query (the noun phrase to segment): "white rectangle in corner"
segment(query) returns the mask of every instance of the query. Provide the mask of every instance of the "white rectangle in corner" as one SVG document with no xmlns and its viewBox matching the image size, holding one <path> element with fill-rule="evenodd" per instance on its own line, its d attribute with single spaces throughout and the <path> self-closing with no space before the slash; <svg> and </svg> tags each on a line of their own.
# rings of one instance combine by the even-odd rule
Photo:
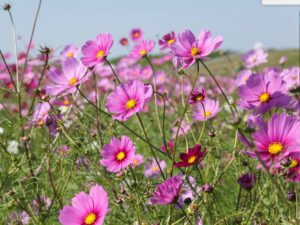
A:
<svg viewBox="0 0 300 225">
<path fill-rule="evenodd" d="M 300 5 L 300 0 L 262 0 L 262 4 L 265 5 Z"/>
</svg>

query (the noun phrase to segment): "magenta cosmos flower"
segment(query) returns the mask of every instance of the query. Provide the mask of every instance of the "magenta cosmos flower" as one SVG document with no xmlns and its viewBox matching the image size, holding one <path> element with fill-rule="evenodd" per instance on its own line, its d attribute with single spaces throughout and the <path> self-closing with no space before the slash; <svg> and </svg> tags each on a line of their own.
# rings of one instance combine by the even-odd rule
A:
<svg viewBox="0 0 300 225">
<path fill-rule="evenodd" d="M 86 42 L 84 46 L 82 48 L 82 52 L 83 56 L 81 59 L 82 63 L 88 67 L 92 67 L 104 61 L 106 56 L 109 54 L 109 51 L 113 44 L 113 42 L 112 35 L 108 33 L 104 33 L 96 36 L 96 40 L 91 40 Z"/>
<path fill-rule="evenodd" d="M 64 206 L 62 210 L 60 211 L 59 220 L 62 225 L 102 225 L 104 221 L 106 215 L 108 211 L 108 195 L 106 191 L 100 185 L 96 185 L 91 188 L 89 194 L 85 193 L 86 192 L 81 192 L 75 196 L 72 200 L 72 206 Z"/>
<path fill-rule="evenodd" d="M 193 120 L 204 121 L 215 117 L 218 112 L 220 111 L 219 102 L 211 99 L 206 99 L 206 100 L 201 103 L 203 104 L 198 104 L 193 107 Z"/>
<path fill-rule="evenodd" d="M 62 70 L 57 69 L 53 68 L 50 71 L 47 75 L 50 80 L 53 84 L 48 84 L 45 89 L 48 94 L 52 96 L 56 96 L 58 95 L 62 96 L 70 93 L 74 93 L 75 92 L 77 88 L 76 86 L 84 82 L 88 79 L 87 70 L 87 68 L 80 62 L 73 58 L 67 58 L 62 64 Z"/>
<path fill-rule="evenodd" d="M 286 84 L 278 74 L 274 72 L 269 71 L 269 72 L 262 74 L 252 74 L 247 81 L 246 84 L 239 87 L 239 95 L 241 99 L 238 103 L 241 108 L 248 109 L 253 109 L 255 113 L 264 113 L 268 111 L 274 107 L 287 107 L 290 102 L 291 98 L 286 95 L 287 90 L 286 89 Z"/>
<path fill-rule="evenodd" d="M 196 144 L 193 148 L 189 148 L 188 151 L 188 153 L 181 153 L 180 156 L 181 161 L 173 164 L 176 167 L 188 167 L 196 164 L 199 163 L 200 159 L 204 157 L 205 153 L 205 149 L 204 151 L 201 151 L 201 146 L 198 144 Z"/>
<path fill-rule="evenodd" d="M 136 42 L 140 41 L 143 37 L 143 35 L 142 30 L 138 28 L 135 28 L 131 30 L 130 35 L 131 40 L 135 41 Z"/>
<path fill-rule="evenodd" d="M 102 155 L 102 159 L 100 160 L 100 164 L 102 165 L 110 172 L 116 173 L 132 164 L 135 154 L 135 146 L 129 137 L 122 135 L 121 139 L 115 138 L 112 139 L 109 144 L 105 144 L 103 147 L 101 154 Z"/>
<path fill-rule="evenodd" d="M 281 156 L 285 155 L 292 148 L 299 145 L 300 141 L 299 137 L 300 123 L 295 117 L 289 116 L 285 114 L 277 115 L 279 114 L 274 114 L 271 118 L 269 122 L 263 126 L 263 128 L 256 132 L 252 135 L 256 148 L 256 152 L 265 163 L 269 167 L 276 168 L 280 167 Z M 255 152 L 250 152 L 250 156 L 256 157 Z"/>
<path fill-rule="evenodd" d="M 193 33 L 189 30 L 184 31 L 179 33 L 177 42 L 170 47 L 175 57 L 174 61 L 178 63 L 174 65 L 178 67 L 180 64 L 184 68 L 188 68 L 194 63 L 196 59 L 204 59 L 210 54 L 218 48 L 222 44 L 223 38 L 219 36 L 213 39 L 210 32 L 206 30 L 202 30 L 199 35 L 197 39 L 195 37 Z"/>
<path fill-rule="evenodd" d="M 203 88 L 201 91 L 197 90 L 194 90 L 191 95 L 189 100 L 189 104 L 195 104 L 201 102 L 203 102 L 205 100 L 206 94 L 205 90 Z"/>
<path fill-rule="evenodd" d="M 178 198 L 183 184 L 183 180 L 181 176 L 174 176 L 169 178 L 162 183 L 157 186 L 155 192 L 153 193 L 153 197 L 150 198 L 149 201 L 152 204 L 160 205 L 164 205 L 171 204 L 176 202 Z"/>
<path fill-rule="evenodd" d="M 77 58 L 78 54 L 79 54 L 79 50 L 75 45 L 69 44 L 70 45 L 65 46 L 63 50 L 62 50 L 60 54 L 62 58 Z"/>
<path fill-rule="evenodd" d="M 146 104 L 150 99 L 152 95 L 153 91 L 151 85 L 146 85 L 140 81 L 136 80 L 131 80 L 126 83 L 122 84 L 117 87 L 115 91 L 108 95 L 106 105 L 106 107 L 109 112 L 114 114 L 112 118 L 122 121 L 126 121 L 130 117 L 136 113 L 141 112 Z"/>
<path fill-rule="evenodd" d="M 164 50 L 168 48 L 175 43 L 176 43 L 177 39 L 175 34 L 176 33 L 172 31 L 172 32 L 165 34 L 159 41 L 159 45 L 161 46 L 160 50 Z"/>
<path fill-rule="evenodd" d="M 128 56 L 130 58 L 136 59 L 137 60 L 141 58 L 146 56 L 147 55 L 151 52 L 155 45 L 155 42 L 151 40 L 142 40 L 134 46 L 132 50 Z"/>
<path fill-rule="evenodd" d="M 251 68 L 255 67 L 259 65 L 267 62 L 267 60 L 268 54 L 262 49 L 261 48 L 257 49 L 248 51 L 245 55 L 244 54 L 241 58 L 246 67 L 247 68 Z"/>
</svg>

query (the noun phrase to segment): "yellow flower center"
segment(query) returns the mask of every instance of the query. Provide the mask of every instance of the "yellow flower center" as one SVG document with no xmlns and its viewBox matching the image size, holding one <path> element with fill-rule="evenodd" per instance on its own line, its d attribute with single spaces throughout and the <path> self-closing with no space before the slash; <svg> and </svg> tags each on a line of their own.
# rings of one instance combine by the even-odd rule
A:
<svg viewBox="0 0 300 225">
<path fill-rule="evenodd" d="M 73 58 L 74 56 L 73 52 L 70 52 L 66 55 L 70 58 Z"/>
<path fill-rule="evenodd" d="M 259 100 L 261 103 L 265 103 L 265 102 L 269 101 L 270 98 L 270 94 L 266 93 L 264 93 L 259 96 Z"/>
<path fill-rule="evenodd" d="M 199 53 L 199 49 L 195 47 L 194 46 L 191 50 L 192 57 L 193 56 L 194 56 L 198 54 Z"/>
<path fill-rule="evenodd" d="M 140 55 L 143 56 L 147 54 L 147 51 L 144 49 L 140 51 Z"/>
<path fill-rule="evenodd" d="M 37 121 L 37 125 L 40 126 L 44 125 L 43 124 L 43 120 L 41 119 L 40 119 Z"/>
<path fill-rule="evenodd" d="M 97 60 L 98 59 L 102 58 L 104 56 L 104 52 L 105 51 L 101 50 L 97 53 L 96 58 L 97 56 Z"/>
<path fill-rule="evenodd" d="M 174 39 L 170 39 L 167 43 L 169 44 L 167 45 L 170 45 L 174 43 L 176 41 Z"/>
<path fill-rule="evenodd" d="M 269 144 L 268 148 L 268 152 L 273 155 L 276 155 L 280 153 L 283 149 L 283 145 L 281 143 L 277 142 L 272 142 L 274 143 Z"/>
<path fill-rule="evenodd" d="M 291 168 L 293 168 L 297 166 L 298 165 L 298 161 L 294 159 L 292 159 L 290 165 Z"/>
<path fill-rule="evenodd" d="M 74 77 L 69 80 L 69 84 L 72 86 L 76 84 L 78 80 L 76 80 L 78 79 Z"/>
<path fill-rule="evenodd" d="M 159 170 L 158 166 L 153 166 L 152 170 L 154 171 L 152 172 L 158 172 Z"/>
<path fill-rule="evenodd" d="M 138 163 L 139 163 L 137 159 L 134 159 L 132 162 L 133 165 L 138 165 Z"/>
<path fill-rule="evenodd" d="M 71 102 L 68 100 L 64 100 L 63 104 L 65 105 L 69 105 Z"/>
<path fill-rule="evenodd" d="M 137 38 L 141 35 L 140 34 L 139 32 L 135 32 L 133 36 L 136 38 Z"/>
<path fill-rule="evenodd" d="M 132 99 L 130 101 L 129 99 L 126 103 L 126 109 L 131 109 L 135 107 L 136 105 L 136 100 Z"/>
<path fill-rule="evenodd" d="M 94 223 L 96 220 L 96 215 L 93 213 L 88 214 L 85 218 L 84 222 L 86 225 L 90 225 L 94 224 Z"/>
<path fill-rule="evenodd" d="M 212 112 L 208 111 L 205 111 L 205 118 L 206 118 L 212 115 Z"/>
<path fill-rule="evenodd" d="M 194 156 L 190 156 L 188 159 L 188 163 L 191 164 L 195 162 L 196 158 L 196 156 L 192 155 Z"/>
<path fill-rule="evenodd" d="M 197 97 L 196 95 L 196 101 L 200 101 L 204 98 L 203 97 L 202 95 L 198 95 Z"/>
<path fill-rule="evenodd" d="M 117 155 L 117 160 L 121 161 L 125 158 L 125 154 L 124 151 L 120 151 Z"/>
</svg>

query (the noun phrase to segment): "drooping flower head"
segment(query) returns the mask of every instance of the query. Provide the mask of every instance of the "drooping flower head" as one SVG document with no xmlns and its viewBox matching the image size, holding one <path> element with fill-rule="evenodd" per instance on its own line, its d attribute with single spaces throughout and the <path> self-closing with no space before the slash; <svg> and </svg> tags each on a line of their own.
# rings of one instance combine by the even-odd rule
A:
<svg viewBox="0 0 300 225">
<path fill-rule="evenodd" d="M 165 34 L 159 41 L 159 45 L 161 46 L 160 50 L 164 50 L 168 48 L 175 43 L 176 43 L 177 39 L 175 34 L 176 33 L 172 31 L 172 32 Z"/>
<path fill-rule="evenodd" d="M 71 206 L 64 206 L 62 210 L 60 211 L 59 220 L 62 225 L 102 225 L 104 221 L 105 217 L 108 212 L 108 196 L 107 192 L 100 185 L 96 185 L 91 187 L 89 194 L 85 193 L 86 192 L 81 192 L 73 197 Z"/>
<path fill-rule="evenodd" d="M 255 67 L 259 65 L 267 62 L 268 54 L 263 49 L 259 48 L 257 49 L 253 49 L 249 51 L 244 55 L 241 58 L 246 67 L 247 68 L 251 68 Z"/>
<path fill-rule="evenodd" d="M 50 111 L 51 107 L 49 103 L 47 102 L 41 102 L 43 103 L 38 103 L 35 107 L 33 117 L 33 123 L 38 126 L 40 126 L 44 125 L 46 121 L 49 114 L 47 113 Z"/>
<path fill-rule="evenodd" d="M 241 108 L 248 109 L 253 109 L 255 113 L 265 113 L 274 107 L 282 107 L 286 108 L 290 102 L 291 98 L 286 95 L 286 84 L 278 74 L 272 71 L 261 74 L 252 74 L 248 80 L 247 80 L 246 84 L 239 87 L 239 92 L 240 100 L 238 103 Z"/>
<path fill-rule="evenodd" d="M 66 46 L 65 46 L 63 50 L 60 53 L 60 54 L 63 59 L 70 58 L 77 58 L 77 57 L 79 53 L 79 49 L 74 45 L 70 44 Z"/>
<path fill-rule="evenodd" d="M 205 150 L 203 151 L 201 151 L 201 146 L 198 144 L 196 144 L 193 148 L 189 148 L 188 151 L 188 153 L 181 153 L 180 156 L 181 161 L 173 164 L 176 167 L 187 167 L 198 164 L 200 160 L 205 154 Z"/>
<path fill-rule="evenodd" d="M 105 144 L 101 152 L 102 158 L 100 161 L 101 166 L 102 165 L 110 172 L 116 173 L 123 169 L 128 167 L 133 161 L 135 153 L 135 146 L 129 137 L 128 137 L 124 135 L 120 138 L 122 139 L 114 138 L 112 139 L 109 144 Z"/>
<path fill-rule="evenodd" d="M 222 44 L 223 38 L 220 36 L 213 38 L 208 30 L 202 30 L 197 38 L 194 35 L 190 30 L 184 30 L 178 34 L 177 42 L 170 47 L 175 57 L 175 63 L 177 67 L 180 65 L 184 68 L 188 68 L 198 59 L 204 59 L 210 54 L 214 51 L 218 49 L 221 44 Z"/>
<path fill-rule="evenodd" d="M 268 168 L 276 169 L 280 167 L 280 163 L 282 159 L 282 156 L 286 154 L 292 148 L 298 145 L 300 141 L 299 136 L 300 122 L 295 117 L 289 116 L 284 113 L 280 115 L 275 113 L 270 119 L 269 122 L 264 125 L 261 129 L 252 134 L 253 140 L 256 148 L 256 152 L 250 152 L 250 155 L 255 158 L 257 157 L 256 154 L 262 159 Z"/>
<path fill-rule="evenodd" d="M 46 91 L 49 95 L 54 96 L 62 96 L 70 93 L 74 93 L 77 89 L 76 86 L 86 81 L 89 77 L 86 72 L 87 68 L 80 62 L 79 62 L 74 58 L 69 58 L 62 62 L 62 70 L 52 68 L 47 75 L 51 82 L 51 83 L 46 86 Z"/>
<path fill-rule="evenodd" d="M 141 40 L 140 42 L 135 45 L 128 56 L 129 58 L 133 58 L 133 59 L 137 60 L 148 55 L 153 49 L 155 45 L 155 42 L 151 40 Z"/>
<path fill-rule="evenodd" d="M 252 189 L 256 182 L 256 175 L 255 173 L 251 174 L 249 173 L 245 173 L 243 174 L 239 177 L 237 181 L 240 185 L 240 186 L 246 190 L 248 190 L 248 191 Z"/>
<path fill-rule="evenodd" d="M 193 120 L 204 121 L 215 117 L 216 115 L 220 110 L 219 106 L 219 102 L 217 100 L 207 99 L 201 104 L 198 104 L 193 107 Z"/>
<path fill-rule="evenodd" d="M 183 184 L 183 180 L 181 176 L 173 176 L 169 178 L 162 183 L 157 186 L 154 193 L 153 192 L 153 197 L 150 198 L 149 201 L 151 204 L 160 205 L 165 205 L 175 203 L 175 202 L 179 196 L 180 192 L 181 189 Z"/>
<path fill-rule="evenodd" d="M 96 40 L 91 40 L 86 42 L 84 46 L 82 48 L 82 52 L 83 56 L 81 59 L 82 63 L 88 67 L 92 67 L 100 63 L 104 62 L 105 59 L 109 53 L 109 51 L 111 48 L 113 44 L 113 39 L 111 34 L 109 33 L 103 33 L 96 36 Z"/>
<path fill-rule="evenodd" d="M 154 158 L 150 158 L 152 159 L 148 159 L 145 165 L 144 175 L 151 178 L 158 177 L 160 174 L 160 172 L 159 165 L 162 171 L 166 168 L 166 164 L 164 160 L 158 160 L 159 166 Z"/>
<path fill-rule="evenodd" d="M 152 95 L 153 91 L 151 85 L 146 85 L 140 81 L 136 80 L 131 80 L 126 83 L 124 83 L 117 87 L 115 91 L 108 95 L 106 105 L 107 110 L 113 114 L 113 118 L 121 121 L 125 121 L 134 114 L 142 111 L 144 107 L 150 99 Z"/>
<path fill-rule="evenodd" d="M 143 36 L 142 30 L 138 28 L 135 28 L 131 30 L 130 35 L 131 40 L 137 42 L 141 40 L 142 40 Z"/>
<path fill-rule="evenodd" d="M 205 100 L 206 94 L 206 93 L 204 89 L 200 90 L 202 91 L 194 90 L 192 93 L 189 100 L 189 104 L 195 104 L 201 102 L 203 102 Z"/>
</svg>

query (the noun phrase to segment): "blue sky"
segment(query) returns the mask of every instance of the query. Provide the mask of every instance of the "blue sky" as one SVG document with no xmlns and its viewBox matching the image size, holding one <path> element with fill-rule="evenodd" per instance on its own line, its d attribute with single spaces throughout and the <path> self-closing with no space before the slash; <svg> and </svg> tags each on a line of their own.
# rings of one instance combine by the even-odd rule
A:
<svg viewBox="0 0 300 225">
<path fill-rule="evenodd" d="M 61 49 L 63 45 L 71 43 L 81 46 L 86 40 L 94 38 L 98 33 L 109 32 L 113 34 L 115 40 L 115 44 L 111 52 L 115 55 L 125 54 L 127 50 L 119 46 L 118 42 L 121 37 L 127 36 L 131 28 L 140 27 L 144 30 L 146 38 L 156 39 L 160 36 L 172 30 L 179 31 L 188 28 L 196 33 L 205 28 L 211 30 L 214 35 L 221 34 L 224 38 L 223 49 L 229 49 L 241 51 L 245 51 L 253 46 L 258 41 L 263 43 L 264 47 L 283 48 L 299 48 L 299 8 L 292 6 L 262 6 L 261 0 L 143 0 L 44 0 L 41 11 L 34 40 L 37 45 L 45 45 L 55 48 Z M 22 36 L 24 40 L 28 40 L 38 0 L 8 0 L 11 5 L 18 35 Z M 7 12 L 0 10 L 0 48 L 4 51 L 12 51 L 13 47 L 12 42 L 11 29 Z M 8 1 L 0 0 L 1 5 Z"/>
</svg>

